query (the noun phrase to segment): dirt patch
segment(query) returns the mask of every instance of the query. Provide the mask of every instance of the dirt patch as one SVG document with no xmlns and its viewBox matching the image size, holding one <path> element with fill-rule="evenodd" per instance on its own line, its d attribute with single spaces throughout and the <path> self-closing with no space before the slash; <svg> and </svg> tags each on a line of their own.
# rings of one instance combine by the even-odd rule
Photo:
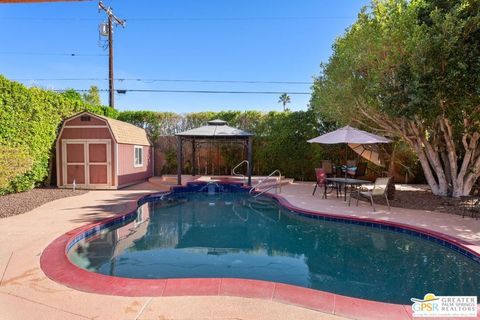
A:
<svg viewBox="0 0 480 320">
<path fill-rule="evenodd" d="M 393 207 L 423 210 L 434 211 L 452 214 L 460 215 L 464 214 L 468 216 L 474 215 L 480 217 L 480 213 L 473 209 L 472 208 L 474 199 L 460 199 L 433 195 L 429 190 L 417 190 L 413 191 L 397 190 L 395 192 L 395 199 L 390 201 L 390 205 Z M 386 205 L 386 200 L 382 197 L 375 197 L 374 202 L 382 205 Z M 361 201 L 369 201 L 368 199 L 360 198 Z M 356 198 L 353 194 L 352 197 Z"/>
<path fill-rule="evenodd" d="M 4 196 L 0 196 L 0 218 L 5 218 L 7 217 L 25 213 L 34 209 L 48 202 L 59 199 L 83 194 L 89 191 L 84 190 L 76 190 L 74 193 L 72 190 L 52 188 L 37 188 L 32 190 L 20 193 L 6 195 Z"/>
</svg>

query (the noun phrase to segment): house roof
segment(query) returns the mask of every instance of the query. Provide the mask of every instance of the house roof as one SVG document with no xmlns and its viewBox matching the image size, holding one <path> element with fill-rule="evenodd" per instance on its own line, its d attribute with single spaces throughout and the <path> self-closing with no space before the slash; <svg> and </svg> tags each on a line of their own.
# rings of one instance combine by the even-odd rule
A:
<svg viewBox="0 0 480 320">
<path fill-rule="evenodd" d="M 198 137 L 208 137 L 212 138 L 219 137 L 229 137 L 233 138 L 238 137 L 248 137 L 253 135 L 246 131 L 232 127 L 228 126 L 226 121 L 217 119 L 215 120 L 208 121 L 208 125 L 189 130 L 176 134 L 177 136 Z"/>
<path fill-rule="evenodd" d="M 105 120 L 108 124 L 114 137 L 116 142 L 122 144 L 126 144 L 145 145 L 150 146 L 151 144 L 144 129 L 136 126 L 132 124 L 114 119 L 108 117 L 95 114 L 88 112 L 82 112 L 77 114 L 69 119 L 79 116 L 83 114 L 89 114 L 92 116 Z"/>
</svg>

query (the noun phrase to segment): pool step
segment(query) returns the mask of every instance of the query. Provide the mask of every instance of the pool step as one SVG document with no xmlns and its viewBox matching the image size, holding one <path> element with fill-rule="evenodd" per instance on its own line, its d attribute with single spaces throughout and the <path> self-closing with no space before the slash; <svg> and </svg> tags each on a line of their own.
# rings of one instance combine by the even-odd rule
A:
<svg viewBox="0 0 480 320">
<path fill-rule="evenodd" d="M 171 186 L 177 186 L 177 175 L 162 175 L 164 176 L 159 176 L 149 177 L 148 181 L 158 187 L 163 191 L 169 191 Z M 262 191 L 272 187 L 276 185 L 282 186 L 287 185 L 293 182 L 295 180 L 283 177 L 279 183 L 276 178 L 272 178 L 268 180 L 258 188 L 255 190 Z M 186 176 L 182 176 L 182 183 L 185 184 L 188 182 L 198 179 L 198 177 Z M 232 182 L 240 182 L 241 179 L 231 179 Z M 274 192 L 273 188 L 271 192 Z"/>
<path fill-rule="evenodd" d="M 148 182 L 154 185 L 162 191 L 169 191 L 171 186 L 174 185 L 166 182 L 161 179 L 161 177 L 152 177 L 148 179 Z"/>
<path fill-rule="evenodd" d="M 273 202 L 274 201 L 269 198 L 265 199 L 259 198 L 253 198 L 249 200 L 250 203 L 255 204 L 262 206 L 271 206 Z"/>
<path fill-rule="evenodd" d="M 275 178 L 271 178 L 273 179 L 270 179 L 264 183 L 258 188 L 254 189 L 257 191 L 261 191 L 260 192 L 271 188 L 276 186 L 280 188 L 280 187 L 293 183 L 294 179 L 283 179 L 280 181 L 279 181 Z M 271 192 L 274 193 L 276 189 L 272 189 Z"/>
<path fill-rule="evenodd" d="M 276 208 L 271 206 L 274 204 L 271 199 L 250 198 L 245 202 L 243 204 L 244 207 L 250 208 L 263 211 L 275 209 Z"/>
</svg>

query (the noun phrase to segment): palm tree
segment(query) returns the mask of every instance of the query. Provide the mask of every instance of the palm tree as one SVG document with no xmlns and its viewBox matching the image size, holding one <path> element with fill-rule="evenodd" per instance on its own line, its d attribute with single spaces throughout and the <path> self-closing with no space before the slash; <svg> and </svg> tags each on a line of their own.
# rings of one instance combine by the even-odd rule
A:
<svg viewBox="0 0 480 320">
<path fill-rule="evenodd" d="M 283 107 L 283 111 L 286 111 L 286 105 L 291 102 L 290 96 L 286 93 L 282 93 L 284 94 L 280 95 L 278 103 L 282 103 Z"/>
</svg>

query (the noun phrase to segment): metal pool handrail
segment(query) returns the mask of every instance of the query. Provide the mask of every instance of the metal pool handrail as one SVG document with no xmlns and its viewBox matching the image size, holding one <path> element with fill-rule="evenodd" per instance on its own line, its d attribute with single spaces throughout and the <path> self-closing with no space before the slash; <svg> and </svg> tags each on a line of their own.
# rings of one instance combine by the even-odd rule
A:
<svg viewBox="0 0 480 320">
<path fill-rule="evenodd" d="M 255 196 L 256 197 L 274 188 L 280 187 L 280 193 L 281 191 L 281 180 L 282 176 L 280 170 L 276 169 L 278 170 L 275 170 L 271 173 L 265 178 L 260 181 L 249 190 L 249 194 L 251 195 L 256 188 L 257 188 L 265 182 L 269 180 L 269 178 L 276 174 L 278 174 L 277 181 L 277 183 L 270 187 L 265 190 L 264 190 Z"/>
<path fill-rule="evenodd" d="M 241 176 L 245 181 L 246 176 L 244 174 L 236 173 L 235 170 L 237 169 L 245 163 L 247 164 L 247 172 L 249 172 L 249 169 L 250 165 L 248 160 L 243 160 L 243 161 L 236 165 L 231 171 L 231 175 L 234 176 Z"/>
</svg>

